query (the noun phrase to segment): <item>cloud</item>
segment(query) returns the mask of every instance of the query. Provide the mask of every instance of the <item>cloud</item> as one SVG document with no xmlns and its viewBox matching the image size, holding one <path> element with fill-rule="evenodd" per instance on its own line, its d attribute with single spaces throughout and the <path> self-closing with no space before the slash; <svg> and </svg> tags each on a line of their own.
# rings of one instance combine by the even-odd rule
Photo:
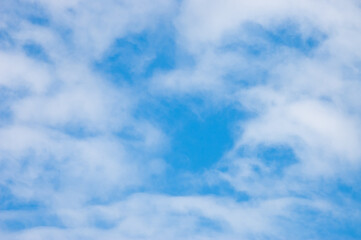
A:
<svg viewBox="0 0 361 240">
<path fill-rule="evenodd" d="M 65 1 L 29 0 L 12 2 L 8 1 L 1 7 L 0 44 L 0 236 L 5 239 L 287 239 L 358 239 L 361 234 L 356 226 L 361 220 L 356 209 L 361 197 L 358 176 L 360 169 L 360 56 L 360 6 L 354 1 L 251 1 L 164 1 Z M 192 113 L 200 116 L 216 109 L 230 108 L 239 113 L 232 129 L 233 146 L 214 164 L 201 171 L 189 171 L 177 168 L 172 157 L 174 131 L 164 127 L 169 119 L 149 117 L 158 113 L 152 104 L 157 101 L 174 107 L 173 100 L 191 109 L 195 101 L 201 102 Z M 96 66 L 109 60 L 116 68 L 129 67 L 138 74 L 120 76 Z M 135 50 L 127 52 L 122 48 L 115 49 L 122 38 Z M 176 182 L 171 195 L 166 189 L 167 182 Z M 125 52 L 112 59 L 112 51 Z M 174 194 L 181 186 L 189 189 Z M 163 54 L 160 61 L 157 54 Z"/>
<path fill-rule="evenodd" d="M 40 228 L 29 230 L 22 233 L 21 237 L 26 239 L 35 236 L 42 238 L 49 236 L 58 236 L 74 238 L 86 237 L 90 239 L 96 239 L 102 237 L 106 239 L 111 239 L 119 235 L 121 239 L 133 238 L 148 239 L 166 239 L 170 237 L 177 239 L 189 238 L 202 239 L 208 239 L 214 237 L 225 237 L 225 239 L 233 239 L 237 237 L 250 237 L 255 234 L 260 237 L 265 234 L 277 236 L 279 230 L 276 223 L 270 221 L 276 217 L 287 217 L 289 208 L 296 203 L 294 199 L 283 199 L 271 200 L 260 203 L 248 203 L 240 204 L 225 198 L 201 197 L 169 197 L 165 196 L 137 194 L 121 202 L 105 206 L 96 206 L 78 209 L 57 209 L 65 224 L 69 224 L 73 230 L 49 229 Z M 77 225 L 85 227 L 86 231 L 78 230 Z M 311 203 L 315 205 L 322 203 Z M 8 235 L 10 240 L 12 235 Z"/>
<path fill-rule="evenodd" d="M 155 17 L 161 15 L 163 7 L 156 8 L 152 5 L 136 7 L 134 2 L 97 6 L 94 1 L 85 8 L 74 2 L 45 2 L 32 1 L 7 4 L 5 7 L 11 10 L 6 16 L 7 21 L 4 29 L 13 41 L 13 45 L 1 51 L 1 86 L 4 92 L 13 92 L 17 96 L 7 100 L 5 107 L 9 114 L 9 120 L 3 124 L 0 133 L 3 140 L 0 145 L 2 173 L 1 184 L 11 192 L 12 198 L 25 202 L 34 201 L 40 206 L 47 206 L 50 211 L 58 206 L 69 204 L 75 206 L 105 195 L 110 196 L 112 192 L 121 192 L 131 186 L 138 186 L 146 179 L 154 174 L 160 174 L 163 170 L 163 160 L 153 154 L 153 149 L 159 148 L 163 135 L 160 129 L 145 120 L 138 119 L 132 115 L 138 100 L 132 89 L 122 88 L 104 80 L 100 75 L 93 70 L 89 62 L 94 61 L 117 37 L 121 37 L 126 31 L 140 31 L 148 26 L 149 20 L 136 27 L 129 23 L 119 24 L 119 20 L 132 21 L 130 17 L 137 13 L 140 17 L 149 18 L 148 13 Z M 22 47 L 29 42 L 38 44 L 47 57 L 46 61 L 28 54 Z M 46 24 L 39 24 L 25 17 L 34 14 L 45 19 Z M 100 18 L 112 23 L 103 23 L 96 24 Z M 100 16 L 104 13 L 114 15 L 106 18 Z M 111 28 L 106 32 L 100 32 L 105 26 Z M 167 2 L 163 2 L 165 9 L 170 6 Z M 94 15 L 96 9 L 100 11 L 99 15 Z M 19 14 L 14 13 L 19 6 Z M 124 17 L 122 13 L 132 14 Z"/>
</svg>

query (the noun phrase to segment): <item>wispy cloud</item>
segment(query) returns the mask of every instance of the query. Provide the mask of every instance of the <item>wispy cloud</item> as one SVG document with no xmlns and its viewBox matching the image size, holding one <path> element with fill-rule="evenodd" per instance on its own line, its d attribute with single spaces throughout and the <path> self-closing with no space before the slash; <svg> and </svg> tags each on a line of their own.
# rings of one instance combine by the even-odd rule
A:
<svg viewBox="0 0 361 240">
<path fill-rule="evenodd" d="M 228 1 L 141 1 L 5 1 L 0 9 L 0 237 L 7 239 L 280 239 L 357 239 L 361 236 L 359 210 L 361 191 L 358 185 L 361 159 L 360 104 L 360 69 L 361 9 L 356 1 Z M 193 138 L 213 144 L 183 147 L 197 143 Z M 230 112 L 235 115 L 221 117 L 222 124 L 212 120 Z M 216 138 L 220 146 L 205 150 L 202 146 L 212 147 Z M 198 130 L 199 126 L 210 126 L 208 132 Z M 215 161 L 208 152 L 222 156 Z M 185 166 L 180 165 L 186 162 L 198 162 Z"/>
</svg>

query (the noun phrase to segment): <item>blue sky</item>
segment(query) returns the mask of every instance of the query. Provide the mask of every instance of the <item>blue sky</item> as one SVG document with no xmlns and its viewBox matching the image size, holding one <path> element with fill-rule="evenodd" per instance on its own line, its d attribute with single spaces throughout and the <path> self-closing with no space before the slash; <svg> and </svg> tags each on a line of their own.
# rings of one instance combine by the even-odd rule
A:
<svg viewBox="0 0 361 240">
<path fill-rule="evenodd" d="M 307 239 L 361 239 L 361 189 L 359 184 L 361 169 L 361 92 L 360 72 L 361 10 L 357 1 L 265 0 L 244 1 L 230 0 L 107 0 L 103 1 L 87 0 L 4 0 L 0 5 L 0 239 L 90 239 L 152 240 L 185 239 L 199 240 L 214 239 L 230 240 Z"/>
</svg>

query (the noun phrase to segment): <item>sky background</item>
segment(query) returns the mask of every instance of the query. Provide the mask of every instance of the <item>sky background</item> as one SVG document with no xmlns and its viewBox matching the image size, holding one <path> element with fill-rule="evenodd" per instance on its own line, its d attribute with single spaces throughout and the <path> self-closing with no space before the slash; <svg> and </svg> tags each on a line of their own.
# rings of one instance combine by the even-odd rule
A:
<svg viewBox="0 0 361 240">
<path fill-rule="evenodd" d="M 259 240 L 307 239 L 350 240 L 361 239 L 361 3 L 357 0 L 152 0 L 0 0 L 0 239 L 9 240 L 65 239 L 76 240 L 182 240 L 186 239 Z"/>
</svg>

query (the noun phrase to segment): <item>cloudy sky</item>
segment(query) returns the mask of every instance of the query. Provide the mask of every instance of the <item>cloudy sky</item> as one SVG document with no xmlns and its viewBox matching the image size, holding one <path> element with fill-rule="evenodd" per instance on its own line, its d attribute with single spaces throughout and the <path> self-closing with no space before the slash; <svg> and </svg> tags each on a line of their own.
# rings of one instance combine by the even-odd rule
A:
<svg viewBox="0 0 361 240">
<path fill-rule="evenodd" d="M 9 240 L 98 240 L 214 240 L 333 239 L 352 240 L 361 238 L 361 5 L 357 0 L 56 0 L 0 0 L 0 239 Z"/>
</svg>

